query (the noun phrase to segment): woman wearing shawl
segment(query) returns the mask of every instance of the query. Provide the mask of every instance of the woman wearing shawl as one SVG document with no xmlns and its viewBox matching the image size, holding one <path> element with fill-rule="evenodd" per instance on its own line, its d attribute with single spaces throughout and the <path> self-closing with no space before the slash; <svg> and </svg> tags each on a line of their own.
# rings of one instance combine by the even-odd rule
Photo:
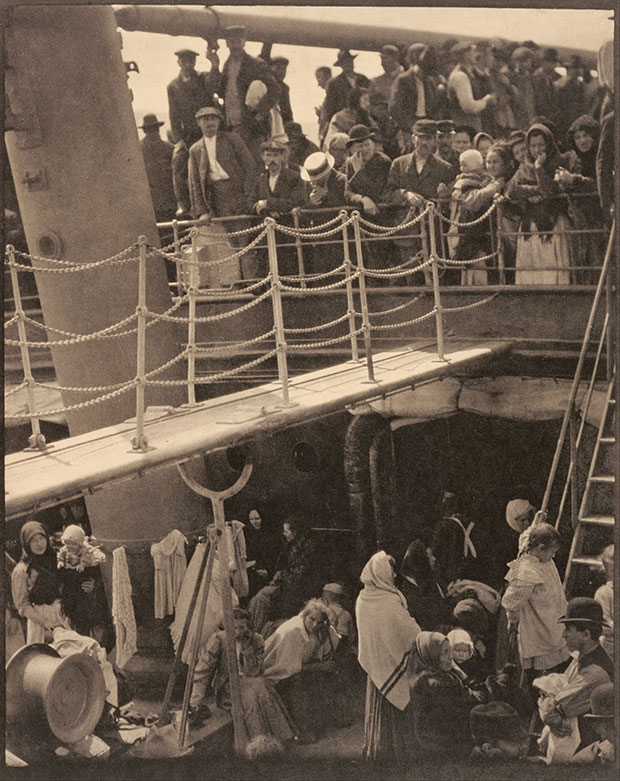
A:
<svg viewBox="0 0 620 781">
<path fill-rule="evenodd" d="M 596 170 L 596 158 L 600 134 L 600 124 L 589 115 L 583 115 L 574 121 L 568 130 L 568 139 L 576 157 L 572 172 L 563 167 L 556 171 L 555 179 L 562 191 L 576 196 L 569 198 L 569 211 L 573 227 L 582 230 L 595 230 L 603 228 L 603 215 L 597 193 Z M 575 273 L 576 283 L 595 285 L 598 280 L 598 272 L 589 269 L 593 266 L 599 266 L 604 258 L 606 239 L 603 233 L 580 233 L 572 235 L 573 257 L 574 265 L 581 267 Z"/>
<path fill-rule="evenodd" d="M 563 625 L 557 622 L 565 614 L 566 600 L 560 578 L 553 558 L 559 547 L 559 534 L 554 527 L 546 523 L 537 523 L 527 528 L 519 538 L 519 556 L 508 565 L 509 569 L 506 578 L 508 585 L 502 600 L 510 627 L 517 632 L 519 657 L 523 672 L 522 687 L 531 693 L 531 681 L 545 670 L 549 672 L 561 672 L 570 656 L 563 636 Z"/>
<path fill-rule="evenodd" d="M 412 645 L 421 628 L 408 612 L 406 599 L 395 586 L 394 560 L 382 550 L 372 556 L 363 569 L 360 579 L 364 586 L 356 601 L 356 617 L 358 629 L 358 661 L 368 676 L 366 692 L 364 760 L 402 760 L 409 752 L 411 725 L 409 709 L 410 695 L 406 674 L 407 664 Z"/>
<path fill-rule="evenodd" d="M 449 755 L 451 759 L 455 757 L 468 757 L 473 745 L 469 724 L 469 714 L 473 706 L 479 702 L 469 691 L 453 667 L 450 645 L 447 637 L 437 632 L 420 632 L 416 637 L 409 661 L 407 676 L 410 688 L 415 740 L 425 756 Z"/>
<path fill-rule="evenodd" d="M 570 280 L 571 255 L 569 238 L 565 231 L 570 227 L 567 215 L 568 207 L 565 198 L 557 197 L 560 192 L 559 184 L 553 180 L 557 170 L 562 167 L 570 168 L 569 156 L 560 154 L 551 131 L 544 124 L 536 123 L 529 128 L 526 141 L 527 145 L 526 157 L 506 188 L 506 195 L 520 207 L 521 215 L 519 230 L 526 235 L 518 235 L 516 262 L 516 284 L 568 284 Z"/>
<path fill-rule="evenodd" d="M 340 637 L 330 623 L 328 608 L 319 600 L 311 599 L 299 614 L 281 624 L 265 643 L 265 677 L 276 682 L 277 689 L 293 719 L 300 729 L 304 742 L 313 742 L 316 733 L 321 732 L 339 709 L 337 673 L 334 656 Z"/>
<path fill-rule="evenodd" d="M 13 601 L 20 615 L 27 619 L 26 644 L 43 643 L 52 639 L 52 630 L 58 626 L 70 628 L 69 623 L 61 608 L 60 597 L 60 586 L 58 577 L 56 556 L 49 543 L 49 537 L 45 528 L 40 522 L 28 521 L 21 527 L 20 536 L 22 555 L 11 575 L 11 585 Z"/>
</svg>

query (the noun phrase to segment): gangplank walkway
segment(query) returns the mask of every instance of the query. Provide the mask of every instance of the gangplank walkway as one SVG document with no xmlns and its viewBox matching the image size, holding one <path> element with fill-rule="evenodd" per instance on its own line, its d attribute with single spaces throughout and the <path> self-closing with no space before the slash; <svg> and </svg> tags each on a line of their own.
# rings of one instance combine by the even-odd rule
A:
<svg viewBox="0 0 620 781">
<path fill-rule="evenodd" d="M 44 452 L 27 450 L 7 456 L 5 467 L 5 506 L 7 518 L 31 512 L 115 481 L 130 479 L 163 466 L 175 464 L 192 456 L 240 444 L 253 438 L 351 407 L 439 377 L 480 368 L 511 348 L 508 342 L 451 341 L 446 347 L 444 361 L 438 359 L 435 343 L 430 341 L 373 355 L 375 383 L 369 382 L 366 361 L 349 362 L 302 375 L 289 382 L 289 406 L 283 406 L 280 384 L 276 382 L 176 409 L 169 407 L 149 407 L 146 412 L 144 432 L 148 442 L 148 449 L 138 450 L 131 448 L 136 426 L 133 420 L 50 444 Z"/>
</svg>

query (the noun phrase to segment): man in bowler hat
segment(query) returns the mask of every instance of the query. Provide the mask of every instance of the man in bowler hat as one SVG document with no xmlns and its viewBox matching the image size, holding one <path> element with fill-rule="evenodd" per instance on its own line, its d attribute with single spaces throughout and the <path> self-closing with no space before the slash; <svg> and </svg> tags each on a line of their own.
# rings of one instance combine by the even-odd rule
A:
<svg viewBox="0 0 620 781">
<path fill-rule="evenodd" d="M 322 115 L 327 125 L 335 113 L 347 107 L 349 95 L 353 88 L 358 87 L 368 88 L 369 84 L 368 78 L 362 74 L 356 73 L 354 69 L 354 59 L 358 56 L 353 54 L 348 50 L 339 50 L 334 66 L 340 67 L 342 72 L 327 83 L 326 90 L 326 96 L 323 104 Z"/>
</svg>

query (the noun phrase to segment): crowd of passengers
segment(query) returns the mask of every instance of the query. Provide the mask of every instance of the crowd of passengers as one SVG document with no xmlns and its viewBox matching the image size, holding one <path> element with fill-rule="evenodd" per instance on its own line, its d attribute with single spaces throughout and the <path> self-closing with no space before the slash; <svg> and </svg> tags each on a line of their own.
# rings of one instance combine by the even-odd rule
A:
<svg viewBox="0 0 620 781">
<path fill-rule="evenodd" d="M 593 284 L 605 250 L 604 232 L 613 200 L 613 110 L 612 47 L 602 46 L 596 71 L 576 54 L 562 62 L 555 48 L 542 49 L 529 40 L 518 46 L 499 39 L 476 43 L 448 40 L 440 49 L 417 42 L 402 49 L 387 43 L 379 53 L 383 74 L 370 79 L 355 70 L 355 54 L 341 49 L 334 63 L 338 76 L 327 66 L 316 69 L 317 84 L 326 91 L 322 105 L 317 108 L 319 146 L 308 139 L 294 118 L 286 78 L 288 59 L 272 55 L 270 45 L 264 45 L 259 58 L 245 52 L 246 29 L 236 25 L 223 31 L 229 54 L 221 69 L 216 43 L 208 42 L 206 56 L 211 65 L 209 72 L 196 71 L 197 51 L 177 50 L 180 73 L 168 86 L 171 144 L 160 138 L 161 123 L 153 113 L 144 117 L 142 147 L 158 222 L 189 216 L 207 223 L 212 217 L 269 216 L 290 225 L 293 209 L 320 210 L 314 217 L 305 215 L 303 225 L 322 225 L 344 206 L 356 207 L 365 219 L 382 226 L 395 226 L 419 214 L 429 200 L 437 201 L 442 221 L 437 220 L 440 257 L 469 264 L 444 269 L 443 283 Z M 415 235 L 366 244 L 366 267 L 387 268 L 410 261 L 412 275 L 393 279 L 392 284 L 424 283 L 424 274 L 414 271 L 424 246 L 416 226 Z M 342 263 L 342 250 L 327 243 L 306 253 L 305 272 L 322 274 Z M 249 252 L 241 260 L 242 279 L 255 279 L 267 273 L 266 252 Z M 285 247 L 282 274 L 297 274 L 297 254 Z M 224 225 L 232 232 L 248 223 L 230 218 Z M 479 220 L 500 199 L 500 214 Z M 248 242 L 243 236 L 229 239 L 236 248 Z"/>
<path fill-rule="evenodd" d="M 490 541 L 468 500 L 448 491 L 403 554 L 378 548 L 352 578 L 351 562 L 341 559 L 326 566 L 307 517 L 293 511 L 283 514 L 281 527 L 254 506 L 244 522 L 229 522 L 236 562 L 231 571 L 234 627 L 243 718 L 253 758 L 282 752 L 299 742 L 311 742 L 365 717 L 364 759 L 408 764 L 421 760 L 473 758 L 551 762 L 614 762 L 614 629 L 613 544 L 603 549 L 590 596 L 576 596 L 567 603 L 554 557 L 560 547 L 560 534 L 526 498 L 513 499 L 506 505 L 504 533 Z M 25 642 L 73 643 L 78 651 L 103 644 L 97 657 L 103 665 L 115 639 L 104 631 L 106 610 L 98 609 L 99 566 L 104 560 L 80 508 L 68 514 L 54 535 L 41 521 L 29 520 L 20 528 L 21 555 L 10 576 L 13 608 L 25 625 Z M 232 700 L 228 662 L 229 645 L 223 630 L 218 551 L 202 629 L 189 628 L 188 649 L 200 630 L 199 653 L 190 694 L 189 729 L 197 729 L 212 717 L 214 706 L 230 710 Z M 193 592 L 203 550 L 197 546 L 185 573 L 171 630 L 185 621 L 184 595 Z"/>
</svg>

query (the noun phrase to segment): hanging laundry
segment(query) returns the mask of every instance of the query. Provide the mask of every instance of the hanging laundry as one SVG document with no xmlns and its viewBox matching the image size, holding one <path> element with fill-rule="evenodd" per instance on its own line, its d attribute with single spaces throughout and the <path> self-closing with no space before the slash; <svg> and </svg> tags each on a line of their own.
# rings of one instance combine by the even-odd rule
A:
<svg viewBox="0 0 620 781">
<path fill-rule="evenodd" d="M 187 567 L 187 561 L 185 553 L 186 538 L 179 530 L 173 530 L 158 543 L 151 545 L 150 551 L 154 564 L 154 612 L 155 618 L 161 618 L 174 612 L 177 600 Z"/>
<path fill-rule="evenodd" d="M 137 629 L 131 596 L 132 592 L 125 548 L 121 546 L 113 551 L 112 594 L 112 614 L 116 637 L 116 665 L 121 669 L 137 651 Z"/>
</svg>

